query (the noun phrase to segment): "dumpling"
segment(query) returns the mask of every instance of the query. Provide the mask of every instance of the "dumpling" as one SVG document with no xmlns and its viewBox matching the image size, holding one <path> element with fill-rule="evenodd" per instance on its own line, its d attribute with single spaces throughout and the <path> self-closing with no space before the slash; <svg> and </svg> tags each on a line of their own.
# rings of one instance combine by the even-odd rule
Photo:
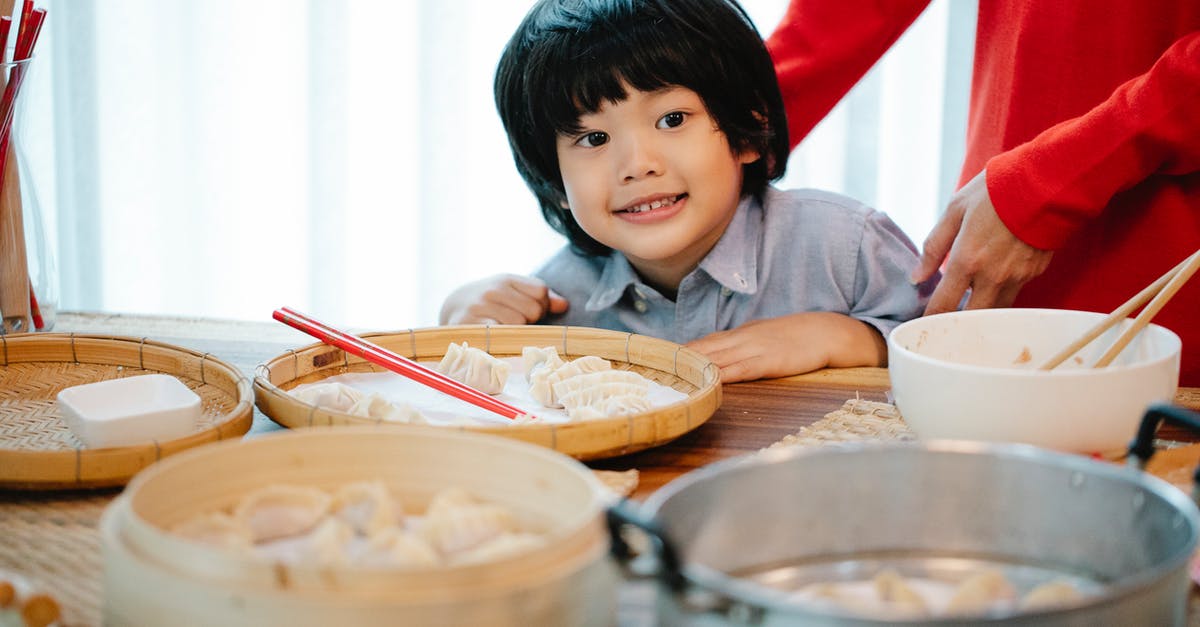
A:
<svg viewBox="0 0 1200 627">
<path fill-rule="evenodd" d="M 421 536 L 443 555 L 448 556 L 473 548 L 504 533 L 516 530 L 516 523 L 510 511 L 498 505 L 477 502 L 464 491 L 452 488 L 436 496 L 427 511 L 420 528 Z"/>
<path fill-rule="evenodd" d="M 589 406 L 599 411 L 604 415 L 611 415 L 615 412 L 631 413 L 648 409 L 649 381 L 640 375 L 630 371 L 606 371 L 579 375 L 557 383 L 554 387 L 557 400 L 569 413 L 582 407 Z M 610 402 L 619 398 L 619 402 Z"/>
<path fill-rule="evenodd" d="M 500 394 L 504 389 L 511 366 L 506 362 L 463 342 L 459 344 L 452 343 L 448 345 L 446 353 L 437 367 L 438 371 L 455 380 L 491 395 Z"/>
<path fill-rule="evenodd" d="M 543 367 L 547 367 L 554 369 L 562 365 L 564 362 L 559 356 L 554 346 L 540 347 L 525 346 L 522 350 L 522 355 L 524 370 L 527 375 L 537 369 Z"/>
<path fill-rule="evenodd" d="M 571 405 L 567 410 L 570 420 L 577 421 L 635 414 L 649 411 L 653 406 L 646 396 L 638 392 L 630 393 L 626 384 L 615 383 L 611 384 L 603 384 L 597 388 L 576 393 L 580 398 L 588 397 L 584 404 L 577 404 L 574 397 L 563 397 L 564 405 Z"/>
<path fill-rule="evenodd" d="M 929 610 L 925 600 L 896 570 L 888 568 L 882 571 L 875 576 L 873 580 L 876 592 L 881 601 L 888 603 L 895 611 L 906 616 L 925 616 L 929 614 Z"/>
<path fill-rule="evenodd" d="M 469 550 L 462 552 L 455 556 L 453 563 L 458 564 L 487 562 L 518 554 L 527 552 L 542 546 L 545 542 L 540 535 L 522 532 L 513 533 L 505 532 Z"/>
<path fill-rule="evenodd" d="M 532 398 L 547 407 L 563 407 L 558 398 L 560 393 L 556 390 L 557 384 L 581 375 L 611 370 L 611 362 L 597 356 L 584 356 L 551 368 L 549 362 L 534 369 L 528 376 L 530 386 L 529 393 Z"/>
<path fill-rule="evenodd" d="M 399 422 L 417 424 L 428 424 L 428 421 L 422 413 L 409 405 L 393 403 L 376 393 L 371 393 L 363 397 L 347 410 L 349 414 L 393 422 Z"/>
<path fill-rule="evenodd" d="M 268 486 L 247 495 L 235 506 L 234 517 L 248 528 L 253 542 L 260 542 L 302 534 L 315 527 L 328 512 L 332 497 L 316 487 L 277 484 Z"/>
<path fill-rule="evenodd" d="M 371 537 L 388 528 L 396 526 L 399 521 L 394 500 L 384 484 L 380 481 L 348 483 L 335 492 L 331 507 L 332 515 L 347 524 L 358 535 Z"/>
<path fill-rule="evenodd" d="M 299 386 L 290 392 L 292 396 L 303 402 L 319 407 L 341 412 L 346 412 L 362 399 L 363 395 L 361 391 L 340 382 L 326 382 Z"/>
<path fill-rule="evenodd" d="M 949 615 L 984 615 L 999 603 L 1012 602 L 1015 597 L 1015 591 L 1010 583 L 1000 571 L 993 569 L 988 569 L 969 576 L 958 585 L 946 606 L 945 613 Z"/>
<path fill-rule="evenodd" d="M 252 544 L 251 530 L 231 515 L 221 512 L 212 512 L 198 515 L 188 519 L 172 528 L 172 533 L 188 539 L 223 548 L 248 549 Z"/>
<path fill-rule="evenodd" d="M 1022 611 L 1033 611 L 1051 608 L 1072 603 L 1082 598 L 1080 591 L 1072 584 L 1066 581 L 1054 580 L 1042 584 L 1035 587 L 1020 600 L 1019 607 Z"/>
<path fill-rule="evenodd" d="M 308 536 L 307 541 L 302 546 L 299 552 L 298 563 L 322 566 L 340 565 L 347 563 L 347 545 L 354 536 L 354 530 L 339 518 L 325 518 Z"/>
<path fill-rule="evenodd" d="M 405 568 L 435 566 L 440 563 L 440 558 L 432 546 L 416 534 L 408 533 L 397 527 L 390 527 L 370 539 L 367 549 L 357 563 L 369 566 L 384 566 Z"/>
</svg>

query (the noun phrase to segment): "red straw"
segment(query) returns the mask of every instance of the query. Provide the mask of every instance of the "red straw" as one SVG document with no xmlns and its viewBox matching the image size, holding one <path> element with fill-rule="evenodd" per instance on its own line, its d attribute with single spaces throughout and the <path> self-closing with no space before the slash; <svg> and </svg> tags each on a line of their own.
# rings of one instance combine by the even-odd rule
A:
<svg viewBox="0 0 1200 627">
<path fill-rule="evenodd" d="M 284 306 L 273 313 L 273 318 L 331 345 L 432 388 L 510 419 L 516 419 L 528 413 L 456 380 L 359 337 L 345 333 Z"/>
</svg>

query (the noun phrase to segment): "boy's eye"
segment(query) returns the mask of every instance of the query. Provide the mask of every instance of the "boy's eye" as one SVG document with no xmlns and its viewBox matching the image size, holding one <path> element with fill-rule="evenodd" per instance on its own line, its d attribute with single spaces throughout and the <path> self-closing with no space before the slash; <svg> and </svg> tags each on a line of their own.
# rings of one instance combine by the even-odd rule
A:
<svg viewBox="0 0 1200 627">
<path fill-rule="evenodd" d="M 658 128 L 673 128 L 682 125 L 686 118 L 686 114 L 679 111 L 675 111 L 667 114 L 660 118 L 657 125 Z"/>
<path fill-rule="evenodd" d="M 609 137 L 607 133 L 600 131 L 593 131 L 582 136 L 576 143 L 581 146 L 588 147 L 597 147 L 608 142 Z"/>
</svg>

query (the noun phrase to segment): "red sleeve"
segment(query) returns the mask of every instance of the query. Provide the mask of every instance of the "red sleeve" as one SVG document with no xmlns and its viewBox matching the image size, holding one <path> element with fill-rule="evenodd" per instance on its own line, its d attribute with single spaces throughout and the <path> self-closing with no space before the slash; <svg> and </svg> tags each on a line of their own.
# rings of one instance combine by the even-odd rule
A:
<svg viewBox="0 0 1200 627">
<path fill-rule="evenodd" d="M 790 142 L 793 149 L 858 81 L 921 13 L 931 0 L 792 0 L 783 18 L 766 42 L 773 58 L 787 112 Z"/>
<path fill-rule="evenodd" d="M 1030 141 L 991 158 L 986 165 L 988 192 L 999 216 L 1013 233 L 1030 245 L 1044 249 L 1059 249 L 1084 223 L 1100 214 L 1113 196 L 1156 174 L 1179 175 L 1200 171 L 1200 30 L 1181 38 L 1168 48 L 1148 72 L 1121 85 L 1107 100 L 1084 115 L 1053 126 Z"/>
</svg>

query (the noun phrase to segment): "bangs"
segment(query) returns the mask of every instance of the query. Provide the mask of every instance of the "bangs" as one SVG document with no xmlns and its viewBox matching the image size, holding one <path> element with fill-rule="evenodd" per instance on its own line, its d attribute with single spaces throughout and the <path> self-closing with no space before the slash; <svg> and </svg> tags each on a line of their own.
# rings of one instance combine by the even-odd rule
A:
<svg viewBox="0 0 1200 627">
<path fill-rule="evenodd" d="M 674 23 L 632 15 L 612 17 L 612 21 L 593 22 L 587 30 L 560 34 L 561 46 L 548 46 L 539 78 L 547 98 L 540 103 L 540 112 L 530 111 L 534 116 L 543 117 L 544 128 L 553 128 L 558 135 L 580 133 L 579 117 L 596 112 L 606 103 L 616 103 L 628 98 L 627 88 L 650 92 L 673 86 L 687 87 L 697 91 L 704 81 L 695 68 L 720 64 L 711 53 L 704 54 L 699 51 L 712 46 L 703 46 L 696 32 L 685 33 Z"/>
</svg>

